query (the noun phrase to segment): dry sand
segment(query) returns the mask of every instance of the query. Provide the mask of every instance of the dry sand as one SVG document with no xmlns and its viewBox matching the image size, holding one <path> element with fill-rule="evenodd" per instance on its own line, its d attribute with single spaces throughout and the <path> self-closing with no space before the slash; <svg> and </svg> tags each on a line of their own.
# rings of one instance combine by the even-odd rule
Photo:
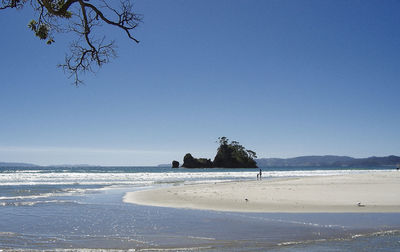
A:
<svg viewBox="0 0 400 252">
<path fill-rule="evenodd" d="M 400 212 L 400 171 L 383 171 L 371 173 L 334 176 L 275 179 L 218 183 L 214 184 L 188 185 L 127 193 L 124 198 L 125 202 L 145 205 L 180 208 L 204 209 L 222 211 L 251 212 L 337 212 Z"/>
</svg>

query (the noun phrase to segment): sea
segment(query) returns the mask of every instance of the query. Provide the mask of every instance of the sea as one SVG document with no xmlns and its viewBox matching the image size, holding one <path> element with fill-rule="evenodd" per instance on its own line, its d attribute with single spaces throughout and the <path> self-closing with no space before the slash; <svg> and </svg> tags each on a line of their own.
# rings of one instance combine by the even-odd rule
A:
<svg viewBox="0 0 400 252">
<path fill-rule="evenodd" d="M 228 181 L 255 180 L 258 169 L 177 169 L 157 167 L 51 167 L 10 167 L 0 167 L 0 251 L 275 251 L 279 252 L 306 251 L 400 251 L 400 213 L 244 213 L 143 206 L 123 202 L 123 196 L 128 192 L 155 188 L 214 183 Z M 395 167 L 361 167 L 344 169 L 340 167 L 326 169 L 306 167 L 296 168 L 274 167 L 276 168 L 263 168 L 263 179 L 270 179 L 288 177 L 321 176 L 360 173 L 368 173 L 378 170 L 393 170 Z"/>
</svg>

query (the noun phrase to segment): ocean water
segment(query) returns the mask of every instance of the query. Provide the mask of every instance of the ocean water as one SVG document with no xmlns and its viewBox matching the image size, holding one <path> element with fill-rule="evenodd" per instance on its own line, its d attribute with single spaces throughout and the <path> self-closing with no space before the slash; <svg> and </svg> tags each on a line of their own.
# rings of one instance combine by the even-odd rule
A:
<svg viewBox="0 0 400 252">
<path fill-rule="evenodd" d="M 237 213 L 142 206 L 124 203 L 122 199 L 126 192 L 157 187 L 175 186 L 187 184 L 242 180 L 255 180 L 258 169 L 177 169 L 153 167 L 44 167 L 24 168 L 6 167 L 0 169 L 0 251 L 30 251 L 34 250 L 63 251 L 95 250 L 116 251 L 267 251 L 400 251 L 400 214 L 294 214 L 264 213 Z M 356 173 L 368 173 L 379 168 L 359 168 L 344 170 L 337 168 L 322 170 L 307 168 L 276 168 L 263 170 L 264 179 L 280 177 L 317 176 Z"/>
</svg>

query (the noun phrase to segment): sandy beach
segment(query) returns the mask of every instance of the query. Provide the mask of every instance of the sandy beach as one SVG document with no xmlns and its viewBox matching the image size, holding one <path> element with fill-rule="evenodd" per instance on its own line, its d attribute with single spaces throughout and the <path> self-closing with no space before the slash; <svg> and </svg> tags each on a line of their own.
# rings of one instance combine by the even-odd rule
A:
<svg viewBox="0 0 400 252">
<path fill-rule="evenodd" d="M 400 212 L 400 172 L 396 171 L 379 172 L 334 176 L 268 179 L 250 181 L 228 182 L 222 183 L 178 186 L 152 190 L 131 192 L 125 195 L 124 201 L 128 203 L 165 207 L 200 209 L 241 212 L 266 212 L 309 213 L 318 212 L 337 213 L 346 212 L 351 213 L 368 212 L 373 213 Z"/>
</svg>

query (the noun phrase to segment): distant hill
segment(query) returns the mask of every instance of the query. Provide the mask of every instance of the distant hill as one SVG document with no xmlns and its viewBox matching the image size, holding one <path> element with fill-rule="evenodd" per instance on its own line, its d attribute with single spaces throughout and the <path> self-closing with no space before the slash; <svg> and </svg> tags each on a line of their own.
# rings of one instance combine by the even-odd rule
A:
<svg viewBox="0 0 400 252">
<path fill-rule="evenodd" d="M 164 168 L 171 168 L 172 164 L 161 164 L 157 165 L 157 167 Z"/>
<path fill-rule="evenodd" d="M 10 162 L 0 162 L 0 167 L 37 167 L 38 165 L 27 163 Z"/>
<path fill-rule="evenodd" d="M 60 164 L 56 165 L 45 165 L 51 167 L 56 167 L 56 168 L 60 167 L 71 168 L 78 168 L 83 167 L 81 168 L 90 167 L 94 167 L 97 165 L 81 164 Z"/>
<path fill-rule="evenodd" d="M 394 166 L 400 163 L 400 157 L 392 155 L 391 156 L 381 157 L 355 158 L 347 156 L 342 156 L 326 155 L 324 156 L 303 156 L 291 158 L 284 159 L 280 158 L 264 158 L 256 159 L 257 165 L 260 167 L 302 167 L 306 166 L 311 167 L 343 167 L 366 166 Z"/>
</svg>

